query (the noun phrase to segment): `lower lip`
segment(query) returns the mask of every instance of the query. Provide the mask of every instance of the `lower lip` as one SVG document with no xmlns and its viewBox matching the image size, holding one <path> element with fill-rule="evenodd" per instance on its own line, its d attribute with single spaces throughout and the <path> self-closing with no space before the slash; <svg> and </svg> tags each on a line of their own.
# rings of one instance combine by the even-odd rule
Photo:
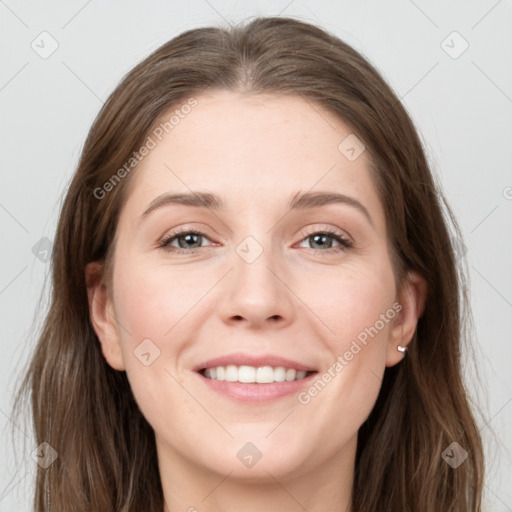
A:
<svg viewBox="0 0 512 512">
<path fill-rule="evenodd" d="M 218 393 L 237 400 L 246 401 L 267 402 L 298 393 L 305 387 L 309 386 L 316 373 L 314 373 L 300 380 L 261 384 L 257 383 L 246 383 L 223 381 L 207 378 L 201 374 L 197 373 L 199 377 L 209 388 Z"/>
</svg>

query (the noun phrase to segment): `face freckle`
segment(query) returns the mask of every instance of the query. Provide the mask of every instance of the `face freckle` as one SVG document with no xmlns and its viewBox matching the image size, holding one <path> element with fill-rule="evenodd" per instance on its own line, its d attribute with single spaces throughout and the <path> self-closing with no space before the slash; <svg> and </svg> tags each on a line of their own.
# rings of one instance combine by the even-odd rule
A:
<svg viewBox="0 0 512 512">
<path fill-rule="evenodd" d="M 197 97 L 198 106 L 150 152 L 133 174 L 129 194 L 120 215 L 113 271 L 113 312 L 124 329 L 117 329 L 117 339 L 136 400 L 155 432 L 159 452 L 170 468 L 184 459 L 213 471 L 243 477 L 248 470 L 241 463 L 233 468 L 233 456 L 249 438 L 264 456 L 250 475 L 286 474 L 300 468 L 328 467 L 332 453 L 353 453 L 359 428 L 375 404 L 386 362 L 387 343 L 395 320 L 396 285 L 389 254 L 384 211 L 368 169 L 368 156 L 364 150 L 355 159 L 339 145 L 353 134 L 341 120 L 296 96 L 245 96 L 225 91 Z M 308 401 L 298 399 L 298 390 L 271 400 L 241 400 L 212 389 L 196 369 L 200 363 L 235 354 L 278 357 L 296 362 L 316 372 L 301 391 Z M 190 204 L 194 192 L 205 194 L 197 205 Z M 164 237 L 168 239 L 167 247 L 158 247 Z M 283 423 L 284 412 L 294 411 Z"/>
</svg>

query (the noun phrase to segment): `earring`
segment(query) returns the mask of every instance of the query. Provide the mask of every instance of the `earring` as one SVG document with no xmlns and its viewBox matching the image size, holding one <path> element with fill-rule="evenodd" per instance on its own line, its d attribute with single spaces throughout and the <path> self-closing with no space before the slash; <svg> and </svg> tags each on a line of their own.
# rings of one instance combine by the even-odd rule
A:
<svg viewBox="0 0 512 512">
<path fill-rule="evenodd" d="M 405 347 L 400 345 L 397 347 L 398 351 L 405 353 L 407 351 L 407 347 Z"/>
</svg>

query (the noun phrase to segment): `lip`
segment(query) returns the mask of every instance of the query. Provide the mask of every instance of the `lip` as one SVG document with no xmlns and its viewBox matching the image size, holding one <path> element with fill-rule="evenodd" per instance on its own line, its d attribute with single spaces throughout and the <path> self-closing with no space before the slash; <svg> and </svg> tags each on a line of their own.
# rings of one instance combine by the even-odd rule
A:
<svg viewBox="0 0 512 512">
<path fill-rule="evenodd" d="M 291 395 L 295 395 L 305 387 L 310 386 L 312 379 L 319 373 L 316 369 L 303 363 L 276 355 L 266 354 L 257 355 L 240 353 L 233 353 L 204 361 L 194 367 L 194 372 L 209 389 L 224 396 L 238 401 L 261 402 L 270 402 Z M 283 367 L 312 373 L 301 380 L 267 383 L 246 383 L 222 381 L 205 377 L 200 371 L 209 368 L 230 365 L 240 366 L 244 365 L 256 367 L 268 366 L 277 367 Z"/>
<path fill-rule="evenodd" d="M 221 395 L 238 401 L 255 402 L 268 402 L 292 395 L 296 396 L 303 388 L 311 385 L 312 379 L 316 377 L 317 372 L 311 374 L 300 380 L 268 383 L 263 384 L 255 383 L 246 383 L 221 381 L 204 377 L 201 373 L 197 372 L 194 374 L 211 390 Z"/>
<path fill-rule="evenodd" d="M 204 369 L 220 366 L 226 366 L 231 365 L 240 366 L 244 365 L 256 367 L 268 366 L 277 367 L 281 366 L 290 369 L 309 372 L 316 372 L 317 370 L 312 367 L 293 360 L 275 355 L 255 355 L 240 353 L 233 353 L 204 361 L 197 365 L 192 369 L 197 372 Z"/>
</svg>

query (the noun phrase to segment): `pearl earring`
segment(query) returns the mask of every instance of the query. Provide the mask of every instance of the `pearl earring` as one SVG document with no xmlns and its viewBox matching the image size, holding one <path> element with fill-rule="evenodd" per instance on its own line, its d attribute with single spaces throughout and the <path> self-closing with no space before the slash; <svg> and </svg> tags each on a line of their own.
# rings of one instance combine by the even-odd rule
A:
<svg viewBox="0 0 512 512">
<path fill-rule="evenodd" d="M 405 353 L 407 351 L 407 347 L 405 347 L 400 345 L 397 347 L 398 351 Z"/>
</svg>

